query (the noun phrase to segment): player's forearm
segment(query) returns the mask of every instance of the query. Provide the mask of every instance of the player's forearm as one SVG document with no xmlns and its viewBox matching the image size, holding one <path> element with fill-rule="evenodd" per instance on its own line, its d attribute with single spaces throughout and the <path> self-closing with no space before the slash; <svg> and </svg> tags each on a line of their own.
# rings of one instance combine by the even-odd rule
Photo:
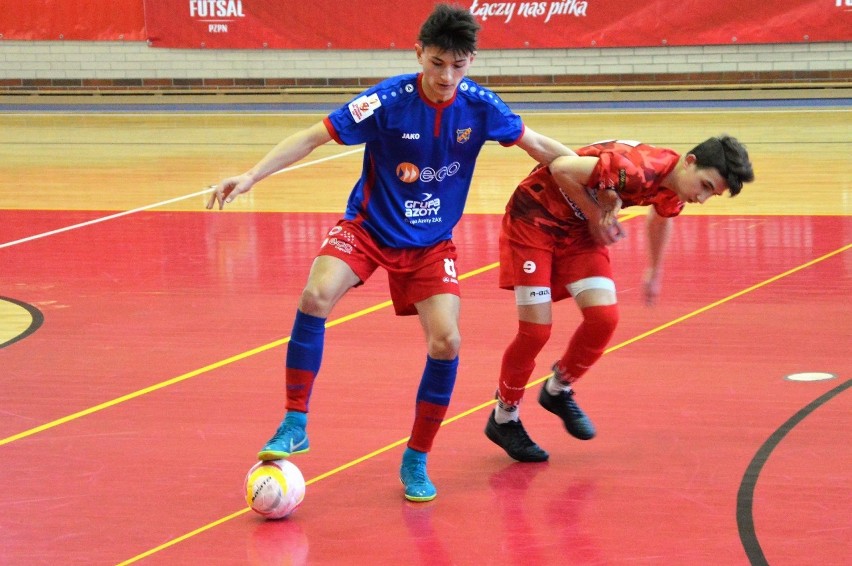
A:
<svg viewBox="0 0 852 566">
<path fill-rule="evenodd" d="M 599 223 L 604 213 L 598 204 L 590 195 L 586 187 L 592 170 L 597 162 L 597 158 L 591 157 L 569 156 L 561 156 L 550 163 L 549 170 L 566 197 L 572 201 L 581 211 L 589 222 Z"/>
<path fill-rule="evenodd" d="M 281 141 L 250 169 L 246 173 L 255 183 L 296 162 L 310 154 L 316 148 L 332 138 L 323 125 L 319 124 L 320 128 L 316 126 L 297 132 Z"/>
<path fill-rule="evenodd" d="M 524 134 L 518 144 L 519 147 L 523 149 L 536 161 L 544 165 L 549 165 L 557 158 L 561 156 L 576 156 L 575 152 L 560 142 L 551 138 L 537 133 L 530 128 L 526 128 Z"/>
<path fill-rule="evenodd" d="M 538 155 L 533 157 L 540 163 L 547 165 L 551 163 L 557 158 L 563 156 L 576 156 L 577 154 L 572 150 L 563 144 L 548 137 L 542 136 L 542 142 L 538 151 Z"/>
<path fill-rule="evenodd" d="M 663 260 L 666 248 L 670 239 L 672 227 L 672 219 L 659 216 L 651 207 L 646 218 L 648 264 L 648 268 L 656 272 L 660 272 L 662 268 Z"/>
</svg>

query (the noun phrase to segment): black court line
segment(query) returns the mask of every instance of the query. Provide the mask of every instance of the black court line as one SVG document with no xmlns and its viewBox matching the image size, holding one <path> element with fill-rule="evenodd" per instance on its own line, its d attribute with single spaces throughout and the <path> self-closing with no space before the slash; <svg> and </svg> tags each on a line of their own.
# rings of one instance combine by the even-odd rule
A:
<svg viewBox="0 0 852 566">
<path fill-rule="evenodd" d="M 44 316 L 42 312 L 34 306 L 8 297 L 0 296 L 0 301 L 4 301 L 12 303 L 21 307 L 29 312 L 32 319 L 28 328 L 18 335 L 7 341 L 0 344 L 0 349 L 8 346 L 32 334 L 40 328 L 44 321 Z"/>
<path fill-rule="evenodd" d="M 776 430 L 759 449 L 746 470 L 738 491 L 736 512 L 739 534 L 743 547 L 751 564 L 755 566 L 769 566 L 755 532 L 753 509 L 754 490 L 761 471 L 772 452 L 789 432 L 804 419 L 820 407 L 844 391 L 852 386 L 852 378 L 816 399 L 796 413 Z"/>
</svg>

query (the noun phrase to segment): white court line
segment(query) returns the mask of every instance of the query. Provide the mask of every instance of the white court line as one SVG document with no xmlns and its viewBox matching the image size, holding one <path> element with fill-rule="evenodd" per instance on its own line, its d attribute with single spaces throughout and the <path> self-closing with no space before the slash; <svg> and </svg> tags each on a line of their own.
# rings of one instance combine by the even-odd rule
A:
<svg viewBox="0 0 852 566">
<path fill-rule="evenodd" d="M 0 249 L 16 245 L 96 224 L 110 220 L 177 202 L 202 195 L 211 192 L 215 189 L 215 184 L 200 191 L 160 202 L 151 204 L 99 218 L 42 233 L 16 240 L 4 243 L 0 243 Z M 291 166 L 272 173 L 274 175 L 321 163 L 327 161 L 364 151 L 363 147 L 357 149 L 348 151 L 331 156 Z"/>
</svg>

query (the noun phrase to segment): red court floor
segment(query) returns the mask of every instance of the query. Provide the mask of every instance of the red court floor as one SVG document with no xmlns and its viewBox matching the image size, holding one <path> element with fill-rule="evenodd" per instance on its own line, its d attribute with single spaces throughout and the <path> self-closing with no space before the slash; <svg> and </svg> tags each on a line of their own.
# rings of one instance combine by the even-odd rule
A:
<svg viewBox="0 0 852 566">
<path fill-rule="evenodd" d="M 513 295 L 496 287 L 498 215 L 467 215 L 456 231 L 463 290 L 461 367 L 449 415 L 430 457 L 430 472 L 440 494 L 425 505 L 405 502 L 397 475 L 425 353 L 418 321 L 392 316 L 383 273 L 345 297 L 330 319 L 324 361 L 311 404 L 311 452 L 293 459 L 309 481 L 305 503 L 289 520 L 265 521 L 245 507 L 242 478 L 283 413 L 283 357 L 297 298 L 316 247 L 336 214 L 167 212 L 149 210 L 0 248 L 0 313 L 25 310 L 33 323 L 0 349 L 0 564 L 146 564 L 713 565 L 768 564 L 783 566 L 852 564 L 852 395 L 851 220 L 843 216 L 686 216 L 678 220 L 668 259 L 663 299 L 655 308 L 642 306 L 637 286 L 645 260 L 641 218 L 625 221 L 630 237 L 612 248 L 623 319 L 607 354 L 577 386 L 578 400 L 599 427 L 599 437 L 585 443 L 568 437 L 558 421 L 535 403 L 539 385 L 579 319 L 569 302 L 557 304 L 554 337 L 541 355 L 522 414 L 530 435 L 552 454 L 547 464 L 515 464 L 483 435 L 503 349 L 515 333 Z M 108 214 L 2 210 L 0 245 Z M 799 382 L 786 377 L 806 372 L 832 373 L 832 379 Z"/>
</svg>

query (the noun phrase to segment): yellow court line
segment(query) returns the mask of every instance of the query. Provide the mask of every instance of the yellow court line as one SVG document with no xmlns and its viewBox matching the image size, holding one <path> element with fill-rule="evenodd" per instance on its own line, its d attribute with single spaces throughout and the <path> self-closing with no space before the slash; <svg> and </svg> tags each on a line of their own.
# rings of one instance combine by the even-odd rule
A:
<svg viewBox="0 0 852 566">
<path fill-rule="evenodd" d="M 838 249 L 744 289 L 664 324 L 658 326 L 633 338 L 624 341 L 605 350 L 605 354 L 613 352 L 707 311 L 779 280 L 846 251 L 852 248 L 852 244 L 848 244 Z M 250 511 L 248 507 L 201 527 L 120 563 L 118 566 L 123 566 L 138 561 L 155 553 L 175 545 L 197 534 L 204 532 Z M 313 484 L 406 443 L 410 437 L 406 437 L 349 462 L 306 481 L 306 485 Z M 472 414 L 495 403 L 494 399 L 483 403 L 444 420 L 440 426 L 445 426 Z M 526 388 L 532 387 L 548 378 L 549 374 L 527 384 Z M 499 264 L 493 264 L 478 271 L 482 272 Z"/>
<path fill-rule="evenodd" d="M 0 440 L 0 446 L 16 441 L 117 405 L 181 382 L 213 370 L 288 343 L 291 340 L 289 336 L 279 340 L 269 343 L 170 379 L 74 413 L 13 435 Z M 392 301 L 386 301 L 325 323 L 327 329 L 388 307 L 392 306 Z M 465 279 L 497 267 L 500 262 L 496 262 L 461 275 L 458 279 Z"/>
<path fill-rule="evenodd" d="M 726 297 L 666 323 L 610 348 L 604 352 L 607 353 L 614 351 L 700 314 L 779 280 L 846 251 L 852 248 L 852 244 L 848 244 L 844 246 L 782 273 Z"/>
<path fill-rule="evenodd" d="M 288 343 L 291 337 L 288 336 L 192 371 L 173 378 L 122 396 L 24 431 L 0 440 L 0 446 L 31 436 L 38 433 L 89 415 L 189 379 L 199 375 Z M 327 323 L 325 327 L 329 328 L 350 320 L 390 306 L 391 302 L 387 301 L 382 303 L 334 320 Z"/>
<path fill-rule="evenodd" d="M 89 415 L 169 386 L 186 380 L 201 374 L 262 352 L 290 341 L 290 336 L 283 339 L 264 345 L 173 378 L 80 411 L 24 431 L 6 438 L 0 439 L 0 446 L 4 445 Z"/>
<path fill-rule="evenodd" d="M 228 521 L 251 511 L 249 506 L 236 512 L 221 518 L 215 521 L 169 541 L 157 547 L 153 548 L 134 557 L 119 563 L 119 566 L 130 564 L 138 561 L 176 544 L 202 533 Z"/>
<path fill-rule="evenodd" d="M 279 340 L 260 346 L 242 353 L 139 390 L 74 413 L 13 435 L 0 440 L 0 446 L 16 441 L 117 405 L 181 382 L 213 370 L 288 343 L 291 340 L 289 336 Z M 388 307 L 392 305 L 392 301 L 386 301 L 325 323 L 327 329 Z M 497 267 L 500 262 L 496 262 L 458 276 L 461 281 Z M 625 215 L 625 221 L 633 218 L 639 214 Z"/>
</svg>

